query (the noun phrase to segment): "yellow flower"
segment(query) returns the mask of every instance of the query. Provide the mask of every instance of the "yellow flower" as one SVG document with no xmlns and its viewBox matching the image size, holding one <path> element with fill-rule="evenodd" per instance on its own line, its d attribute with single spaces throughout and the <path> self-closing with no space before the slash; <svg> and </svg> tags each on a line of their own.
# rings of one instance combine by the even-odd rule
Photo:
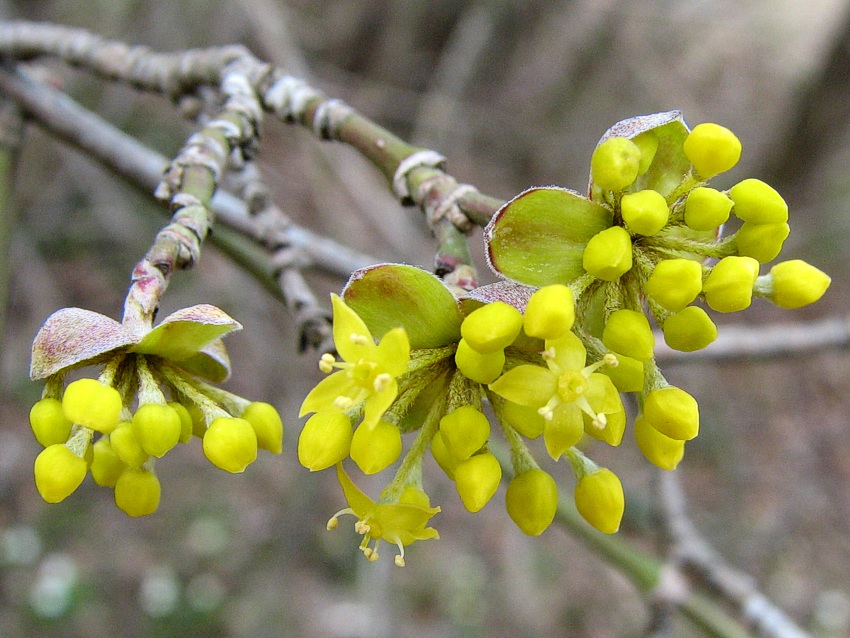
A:
<svg viewBox="0 0 850 638">
<path fill-rule="evenodd" d="M 400 552 L 395 558 L 395 564 L 400 567 L 404 565 L 404 547 L 418 540 L 436 539 L 440 536 L 435 529 L 426 526 L 430 518 L 442 510 L 438 507 L 433 508 L 428 505 L 427 496 L 421 490 L 410 487 L 404 491 L 399 501 L 392 503 L 377 503 L 358 488 L 343 469 L 341 464 L 337 464 L 338 478 L 349 506 L 335 514 L 328 522 L 329 531 L 338 526 L 338 517 L 343 514 L 351 514 L 356 517 L 355 530 L 364 537 L 360 547 L 367 559 L 373 562 L 378 559 L 378 546 L 380 541 L 384 540 L 397 546 Z M 372 540 L 376 541 L 372 547 L 368 546 Z"/>
<path fill-rule="evenodd" d="M 343 361 L 339 362 L 330 354 L 323 355 L 319 367 L 325 372 L 331 372 L 335 368 L 340 369 L 323 380 L 308 394 L 301 406 L 300 416 L 313 412 L 345 412 L 364 403 L 364 423 L 375 424 L 396 398 L 398 391 L 396 378 L 404 372 L 410 359 L 410 347 L 406 331 L 402 328 L 395 328 L 387 332 L 377 345 L 363 320 L 337 295 L 332 295 L 333 311 L 333 330 L 335 346 Z"/>
</svg>

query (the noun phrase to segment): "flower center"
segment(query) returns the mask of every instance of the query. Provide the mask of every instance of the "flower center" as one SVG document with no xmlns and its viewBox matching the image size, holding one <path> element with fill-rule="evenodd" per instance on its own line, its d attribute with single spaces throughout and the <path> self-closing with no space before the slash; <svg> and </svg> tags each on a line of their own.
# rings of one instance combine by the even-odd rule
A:
<svg viewBox="0 0 850 638">
<path fill-rule="evenodd" d="M 575 401 L 588 390 L 588 383 L 587 379 L 582 373 L 582 371 L 574 370 L 568 370 L 561 373 L 558 377 L 558 396 L 565 402 L 571 402 Z"/>
</svg>

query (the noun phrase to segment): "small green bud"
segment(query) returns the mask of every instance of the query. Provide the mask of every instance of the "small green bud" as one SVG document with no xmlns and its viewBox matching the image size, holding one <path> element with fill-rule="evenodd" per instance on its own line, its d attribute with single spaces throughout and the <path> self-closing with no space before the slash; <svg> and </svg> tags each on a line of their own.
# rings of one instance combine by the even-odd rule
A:
<svg viewBox="0 0 850 638">
<path fill-rule="evenodd" d="M 242 418 L 224 417 L 218 417 L 212 421 L 203 438 L 203 451 L 208 460 L 214 465 L 226 471 L 233 473 L 241 473 L 257 458 L 257 439 L 255 431 L 249 422 Z"/>
<path fill-rule="evenodd" d="M 743 310 L 750 306 L 752 300 L 753 288 L 758 277 L 759 267 L 758 261 L 750 257 L 730 256 L 722 259 L 711 269 L 703 285 L 706 303 L 714 310 L 720 312 L 733 312 Z"/>
<path fill-rule="evenodd" d="M 350 455 L 363 473 L 369 475 L 380 472 L 398 459 L 402 450 L 402 439 L 400 431 L 396 425 L 384 420 L 378 420 L 375 424 L 361 423 L 355 431 L 351 443 Z"/>
<path fill-rule="evenodd" d="M 596 186 L 605 190 L 618 191 L 625 189 L 633 183 L 638 176 L 641 166 L 641 151 L 637 144 L 626 138 L 620 137 L 613 137 L 599 144 L 594 151 L 591 160 L 591 177 Z"/>
<path fill-rule="evenodd" d="M 691 190 L 688 195 L 685 203 L 684 218 L 685 223 L 689 228 L 699 231 L 709 231 L 715 229 L 728 220 L 734 202 L 724 193 L 712 188 L 704 187 L 698 187 Z"/>
<path fill-rule="evenodd" d="M 504 350 L 498 350 L 488 353 L 482 353 L 470 347 L 466 340 L 462 338 L 459 342 L 455 355 L 455 362 L 457 367 L 463 375 L 475 382 L 485 384 L 494 382 L 500 375 L 505 363 L 505 357 Z"/>
<path fill-rule="evenodd" d="M 647 423 L 664 435 L 676 440 L 690 440 L 698 436 L 699 426 L 699 411 L 697 402 L 691 395 L 679 388 L 673 386 L 655 390 L 647 394 L 643 406 L 643 416 Z"/>
<path fill-rule="evenodd" d="M 490 435 L 490 424 L 486 416 L 480 411 L 470 405 L 463 405 L 443 417 L 440 421 L 440 432 L 444 443 L 453 456 L 460 461 L 465 460 L 481 449 L 486 443 Z"/>
<path fill-rule="evenodd" d="M 88 468 L 86 461 L 75 454 L 64 444 L 58 443 L 46 447 L 36 458 L 34 465 L 34 474 L 36 486 L 43 499 L 49 503 L 59 503 L 75 491 L 85 478 Z"/>
<path fill-rule="evenodd" d="M 115 504 L 130 517 L 138 517 L 150 515 L 157 510 L 161 495 L 161 486 L 156 474 L 152 471 L 145 469 L 128 468 L 118 477 L 114 490 Z"/>
<path fill-rule="evenodd" d="M 523 320 L 522 314 L 514 307 L 501 301 L 497 301 L 485 305 L 470 313 L 464 320 L 461 326 L 461 335 L 470 347 L 478 352 L 486 354 L 501 350 L 513 343 L 522 328 Z"/>
<path fill-rule="evenodd" d="M 544 418 L 535 407 L 522 405 L 505 400 L 502 411 L 502 417 L 504 421 L 522 435 L 530 439 L 536 439 L 543 433 L 545 422 Z"/>
<path fill-rule="evenodd" d="M 649 360 L 653 356 L 655 343 L 651 327 L 645 315 L 638 311 L 622 309 L 612 313 L 605 324 L 602 337 L 603 344 L 608 348 L 616 353 L 621 353 L 642 362 Z"/>
<path fill-rule="evenodd" d="M 702 290 L 702 267 L 699 262 L 682 258 L 663 259 L 656 265 L 645 286 L 646 293 L 657 303 L 671 312 L 678 312 L 693 302 Z"/>
<path fill-rule="evenodd" d="M 262 402 L 252 402 L 241 416 L 251 424 L 257 436 L 258 448 L 266 450 L 274 454 L 281 454 L 283 445 L 283 423 L 279 413 L 272 405 Z"/>
<path fill-rule="evenodd" d="M 790 226 L 786 223 L 779 223 L 757 224 L 745 221 L 735 235 L 738 255 L 755 258 L 760 263 L 766 263 L 776 258 L 779 254 L 785 241 L 790 233 Z"/>
<path fill-rule="evenodd" d="M 489 451 L 472 457 L 459 463 L 455 470 L 455 481 L 457 490 L 466 509 L 471 512 L 478 512 L 487 504 L 497 490 L 501 480 L 502 471 L 498 461 Z"/>
<path fill-rule="evenodd" d="M 664 322 L 662 328 L 666 344 L 677 351 L 691 352 L 705 348 L 717 338 L 717 327 L 704 310 L 696 306 L 690 306 L 670 316 Z"/>
<path fill-rule="evenodd" d="M 648 236 L 654 235 L 666 225 L 669 219 L 669 208 L 663 195 L 657 191 L 649 189 L 623 195 L 621 202 L 621 213 L 628 229 L 633 233 Z"/>
<path fill-rule="evenodd" d="M 576 486 L 574 496 L 577 509 L 583 518 L 599 531 L 608 534 L 618 532 L 624 511 L 625 501 L 622 485 L 618 477 L 612 472 L 606 468 L 600 468 L 594 472 L 581 477 Z"/>
<path fill-rule="evenodd" d="M 181 435 L 182 425 L 179 413 L 173 408 L 167 405 L 151 404 L 146 404 L 139 407 L 133 417 L 132 421 L 134 434 L 144 451 L 153 456 L 160 458 L 178 443 Z"/>
<path fill-rule="evenodd" d="M 693 165 L 697 173 L 704 179 L 709 179 L 734 167 L 739 161 L 742 150 L 741 142 L 729 129 L 713 123 L 702 123 L 695 127 L 684 141 L 683 150 L 686 156 Z"/>
<path fill-rule="evenodd" d="M 529 300 L 523 319 L 523 329 L 528 336 L 545 340 L 550 339 L 556 339 L 572 328 L 575 318 L 574 300 L 572 291 L 569 287 L 559 284 L 542 287 L 536 291 Z"/>
<path fill-rule="evenodd" d="M 298 442 L 298 457 L 301 464 L 312 471 L 319 471 L 332 466 L 346 458 L 349 454 L 353 436 L 350 418 L 342 413 L 317 413 L 310 417 L 305 424 L 300 434 Z"/>
<path fill-rule="evenodd" d="M 635 437 L 638 446 L 645 458 L 661 469 L 671 471 L 676 468 L 684 456 L 685 441 L 670 438 L 651 426 L 645 417 L 640 416 L 635 420 L 634 427 Z"/>
<path fill-rule="evenodd" d="M 30 425 L 37 441 L 44 447 L 59 443 L 64 443 L 69 439 L 72 422 L 65 417 L 61 401 L 55 398 L 49 397 L 37 401 L 30 410 Z"/>
<path fill-rule="evenodd" d="M 585 247 L 582 259 L 584 268 L 590 275 L 605 281 L 615 281 L 632 268 L 632 243 L 631 236 L 626 229 L 619 226 L 613 226 L 597 233 L 590 239 Z"/>
<path fill-rule="evenodd" d="M 756 224 L 783 223 L 788 222 L 788 208 L 787 204 L 780 194 L 770 186 L 758 179 L 750 178 L 742 181 L 731 188 L 728 196 L 735 202 L 733 211 L 737 217 L 744 221 Z"/>
<path fill-rule="evenodd" d="M 831 282 L 831 278 L 819 269 L 801 260 L 791 260 L 776 264 L 771 268 L 768 278 L 772 283 L 772 291 L 768 298 L 779 307 L 790 309 L 796 309 L 813 303 L 821 298 L 828 288 Z"/>
<path fill-rule="evenodd" d="M 554 519 L 558 504 L 558 493 L 556 483 L 552 476 L 539 468 L 535 468 L 518 475 L 511 479 L 506 492 L 506 510 L 513 521 L 526 535 L 537 536 L 547 529 Z"/>
<path fill-rule="evenodd" d="M 90 469 L 93 479 L 97 485 L 105 487 L 114 487 L 120 475 L 128 466 L 118 455 L 112 447 L 110 441 L 110 435 L 104 435 L 97 440 L 93 446 L 93 457 Z"/>
<path fill-rule="evenodd" d="M 104 385 L 95 379 L 85 378 L 73 382 L 66 388 L 62 400 L 63 410 L 67 419 L 75 423 L 103 433 L 110 433 L 118 423 L 122 407 L 122 401 L 120 393 L 113 387 Z"/>
</svg>

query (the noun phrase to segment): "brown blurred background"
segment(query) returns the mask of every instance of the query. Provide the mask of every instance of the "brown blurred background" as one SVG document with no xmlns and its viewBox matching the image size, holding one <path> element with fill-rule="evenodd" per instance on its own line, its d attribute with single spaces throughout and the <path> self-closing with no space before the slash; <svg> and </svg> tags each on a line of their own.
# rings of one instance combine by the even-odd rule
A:
<svg viewBox="0 0 850 638">
<path fill-rule="evenodd" d="M 227 341 L 235 371 L 229 389 L 279 406 L 288 427 L 283 457 L 264 455 L 242 476 L 231 476 L 210 467 L 196 444 L 171 453 L 157 467 L 164 488 L 160 512 L 144 520 L 131 520 L 113 506 L 111 494 L 87 482 L 63 504 L 47 506 L 34 490 L 30 466 L 39 449 L 27 426 L 27 412 L 42 390 L 27 377 L 30 342 L 42 321 L 59 307 L 80 306 L 118 317 L 131 270 L 166 217 L 149 196 L 126 185 L 79 154 L 29 127 L 20 159 L 11 250 L 12 273 L 0 366 L 0 636 L 295 636 L 360 637 L 643 636 L 649 615 L 641 597 L 623 577 L 558 528 L 528 540 L 509 521 L 499 494 L 479 515 L 466 514 L 451 486 L 430 466 L 431 500 L 444 508 L 435 521 L 443 539 L 413 546 L 403 571 L 386 558 L 373 566 L 359 557 L 350 527 L 324 532 L 325 520 L 343 505 L 333 474 L 309 475 L 295 460 L 298 403 L 318 377 L 314 355 L 300 355 L 285 307 L 210 246 L 195 271 L 174 276 L 161 312 L 201 302 L 217 304 L 246 326 Z M 713 120 L 735 130 L 745 146 L 741 165 L 715 181 L 723 188 L 751 175 L 773 184 L 790 203 L 792 232 L 782 257 L 807 259 L 833 276 L 833 288 L 816 307 L 790 313 L 762 303 L 718 322 L 780 322 L 845 314 L 848 300 L 846 244 L 850 239 L 850 90 L 850 9 L 846 0 L 439 0 L 420 2 L 405 0 L 92 0 L 84 2 L 0 1 L 0 17 L 55 21 L 164 51 L 237 42 L 348 103 L 401 136 L 447 155 L 451 174 L 491 195 L 505 199 L 529 186 L 556 184 L 584 190 L 591 151 L 606 127 L 631 115 L 681 108 L 690 124 Z M 850 430 L 848 424 L 850 360 L 842 350 L 772 360 L 668 365 L 667 376 L 699 399 L 704 425 L 680 469 L 695 523 L 722 554 L 755 577 L 763 591 L 819 637 L 850 636 Z M 267 121 L 260 158 L 278 203 L 295 220 L 383 260 L 432 266 L 433 246 L 418 212 L 398 206 L 373 168 L 344 146 L 321 144 L 304 131 Z M 174 154 L 190 131 L 166 101 L 50 64 L 72 96 L 167 156 Z M 623 536 L 650 551 L 663 550 L 653 512 L 652 472 L 628 438 L 620 450 L 592 450 L 622 476 L 630 507 Z M 344 280 L 311 273 L 318 294 L 339 290 Z M 553 466 L 565 491 L 573 485 L 567 467 Z M 679 621 L 672 636 L 700 635 Z M 480 231 L 471 241 L 474 253 L 481 255 Z M 363 484 L 375 496 L 378 481 Z"/>
</svg>

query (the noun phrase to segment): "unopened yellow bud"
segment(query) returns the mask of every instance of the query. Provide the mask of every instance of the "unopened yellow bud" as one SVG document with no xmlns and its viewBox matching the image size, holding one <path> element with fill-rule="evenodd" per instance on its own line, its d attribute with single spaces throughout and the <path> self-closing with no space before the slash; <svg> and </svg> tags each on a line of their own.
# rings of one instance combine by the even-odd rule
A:
<svg viewBox="0 0 850 638">
<path fill-rule="evenodd" d="M 704 187 L 699 187 L 691 190 L 688 195 L 685 203 L 684 218 L 685 223 L 689 228 L 699 231 L 707 231 L 715 229 L 728 220 L 734 202 L 723 193 L 715 189 Z"/>
<path fill-rule="evenodd" d="M 190 441 L 193 434 L 193 420 L 189 409 L 184 405 L 178 402 L 169 402 L 168 406 L 175 410 L 180 420 L 181 428 L 179 439 L 179 443 L 187 443 Z"/>
<path fill-rule="evenodd" d="M 639 392 L 643 389 L 645 376 L 644 375 L 644 363 L 628 356 L 617 354 L 618 366 L 605 366 L 600 369 L 601 373 L 609 377 L 619 392 Z"/>
<path fill-rule="evenodd" d="M 37 441 L 44 447 L 59 443 L 64 443 L 68 440 L 73 423 L 65 417 L 61 401 L 55 398 L 48 397 L 37 401 L 30 410 L 30 425 Z"/>
<path fill-rule="evenodd" d="M 150 455 L 143 449 L 135 434 L 131 421 L 120 422 L 110 435 L 110 445 L 122 461 L 131 467 L 138 468 L 147 461 Z"/>
<path fill-rule="evenodd" d="M 786 223 L 755 224 L 751 222 L 745 222 L 735 234 L 738 255 L 752 257 L 760 263 L 766 263 L 776 258 L 779 254 L 785 241 L 790 233 L 790 226 Z"/>
<path fill-rule="evenodd" d="M 90 469 L 93 479 L 97 485 L 105 487 L 114 487 L 120 475 L 129 466 L 121 460 L 121 459 L 112 447 L 110 441 L 110 435 L 104 435 L 95 442 L 93 446 L 93 457 Z"/>
<path fill-rule="evenodd" d="M 685 441 L 671 438 L 663 434 L 649 424 L 645 417 L 639 416 L 635 421 L 634 428 L 635 436 L 638 447 L 646 458 L 659 468 L 670 471 L 676 468 L 684 456 Z"/>
<path fill-rule="evenodd" d="M 656 234 L 667 224 L 669 217 L 669 208 L 663 195 L 657 191 L 649 189 L 623 195 L 621 202 L 621 214 L 628 229 L 633 233 L 648 236 Z"/>
<path fill-rule="evenodd" d="M 301 464 L 312 471 L 318 471 L 331 467 L 344 459 L 349 455 L 352 439 L 352 427 L 349 417 L 341 413 L 317 413 L 310 417 L 305 424 L 300 434 L 298 442 L 298 457 Z"/>
<path fill-rule="evenodd" d="M 828 288 L 831 282 L 831 278 L 819 269 L 801 260 L 791 260 L 775 264 L 770 271 L 769 278 L 772 282 L 772 290 L 769 294 L 769 299 L 778 306 L 787 309 L 796 309 L 813 303 L 821 298 Z"/>
<path fill-rule="evenodd" d="M 501 479 L 501 467 L 497 459 L 489 451 L 473 456 L 458 464 L 455 470 L 455 481 L 457 490 L 466 509 L 471 512 L 478 512 L 487 504 L 497 490 Z"/>
<path fill-rule="evenodd" d="M 661 433 L 670 438 L 683 441 L 695 438 L 699 431 L 699 411 L 697 402 L 691 395 L 677 387 L 667 387 L 651 391 L 645 398 L 643 409 L 643 416 L 646 422 Z"/>
<path fill-rule="evenodd" d="M 64 444 L 58 443 L 46 447 L 36 458 L 34 465 L 34 474 L 36 486 L 43 499 L 49 503 L 59 503 L 76 490 L 85 478 L 88 468 L 86 461 L 75 454 Z"/>
<path fill-rule="evenodd" d="M 127 468 L 120 476 L 115 484 L 114 495 L 116 505 L 129 516 L 138 517 L 150 515 L 156 511 L 160 502 L 161 490 L 160 482 L 154 472 L 146 469 Z"/>
<path fill-rule="evenodd" d="M 213 420 L 206 432 L 203 439 L 203 451 L 208 460 L 216 466 L 231 473 L 241 473 L 257 458 L 257 438 L 253 428 L 249 422 L 242 418 L 220 417 Z"/>
<path fill-rule="evenodd" d="M 466 317 L 461 325 L 461 334 L 463 338 L 472 349 L 485 354 L 502 350 L 513 342 L 519 334 L 522 327 L 523 319 L 522 315 L 515 307 L 500 301 L 481 306 Z"/>
<path fill-rule="evenodd" d="M 460 461 L 465 460 L 481 449 L 490 437 L 490 423 L 484 414 L 472 406 L 468 405 L 463 405 L 443 417 L 440 421 L 440 432 L 447 449 Z"/>
<path fill-rule="evenodd" d="M 257 437 L 258 448 L 269 451 L 274 454 L 281 454 L 283 445 L 283 423 L 279 413 L 272 405 L 262 402 L 252 402 L 241 416 L 253 426 Z"/>
<path fill-rule="evenodd" d="M 591 160 L 591 177 L 596 186 L 604 190 L 617 191 L 623 190 L 632 184 L 638 176 L 641 166 L 641 151 L 637 144 L 626 138 L 620 137 L 613 137 L 599 144 L 594 151 Z"/>
<path fill-rule="evenodd" d="M 139 407 L 134 415 L 132 421 L 134 433 L 143 450 L 153 456 L 160 458 L 179 442 L 182 430 L 182 424 L 179 413 L 173 408 L 167 405 L 151 404 L 146 404 Z"/>
<path fill-rule="evenodd" d="M 495 381 L 500 375 L 505 363 L 505 357 L 504 350 L 498 350 L 488 353 L 482 353 L 470 347 L 466 340 L 462 338 L 459 342 L 455 355 L 455 362 L 457 367 L 463 375 L 475 382 L 485 384 Z"/>
<path fill-rule="evenodd" d="M 702 267 L 699 262 L 682 258 L 663 259 L 656 265 L 645 286 L 646 293 L 657 303 L 671 312 L 678 312 L 693 302 L 702 290 Z"/>
<path fill-rule="evenodd" d="M 612 313 L 604 326 L 602 340 L 605 346 L 616 353 L 621 353 L 642 362 L 649 360 L 653 356 L 655 343 L 651 327 L 645 315 L 638 311 L 622 309 Z"/>
<path fill-rule="evenodd" d="M 400 431 L 396 425 L 384 420 L 378 420 L 375 424 L 361 423 L 355 431 L 351 442 L 350 455 L 363 473 L 368 475 L 380 472 L 398 459 L 402 450 L 402 440 Z"/>
<path fill-rule="evenodd" d="M 63 410 L 67 419 L 72 422 L 103 433 L 110 433 L 118 423 L 122 407 L 122 400 L 119 392 L 113 387 L 104 385 L 95 379 L 85 378 L 73 382 L 66 388 L 62 400 Z"/>
<path fill-rule="evenodd" d="M 704 310 L 696 306 L 690 306 L 670 316 L 665 320 L 662 328 L 666 343 L 673 349 L 685 352 L 691 352 L 705 348 L 717 338 L 717 327 Z"/>
<path fill-rule="evenodd" d="M 577 509 L 584 519 L 594 527 L 603 533 L 612 534 L 618 532 L 624 511 L 625 500 L 622 485 L 618 477 L 612 472 L 606 468 L 600 468 L 594 472 L 583 475 L 576 485 L 574 496 Z"/>
<path fill-rule="evenodd" d="M 632 243 L 631 236 L 626 229 L 619 226 L 613 226 L 597 233 L 588 241 L 583 253 L 583 267 L 590 275 L 605 281 L 615 281 L 632 268 Z"/>
<path fill-rule="evenodd" d="M 545 420 L 536 407 L 522 405 L 505 400 L 502 410 L 502 418 L 512 427 L 522 435 L 530 439 L 537 439 L 544 431 Z"/>
<path fill-rule="evenodd" d="M 742 146 L 739 140 L 729 129 L 713 123 L 702 123 L 695 127 L 684 141 L 683 150 L 686 156 L 693 165 L 697 173 L 705 180 L 733 168 L 738 162 L 742 151 Z"/>
<path fill-rule="evenodd" d="M 432 439 L 430 447 L 432 455 L 440 467 L 451 480 L 455 480 L 455 471 L 459 462 L 457 458 L 449 451 L 439 430 Z"/>
<path fill-rule="evenodd" d="M 559 284 L 542 287 L 536 291 L 529 300 L 523 319 L 523 329 L 528 336 L 546 340 L 556 339 L 572 328 L 575 318 L 574 300 L 572 291 L 569 287 Z"/>
<path fill-rule="evenodd" d="M 722 259 L 712 268 L 703 286 L 706 303 L 714 310 L 720 312 L 733 312 L 742 310 L 750 306 L 752 300 L 753 288 L 758 277 L 759 267 L 758 261 L 750 257 L 730 256 Z"/>
<path fill-rule="evenodd" d="M 742 220 L 756 224 L 785 223 L 788 219 L 788 208 L 787 204 L 780 194 L 769 185 L 758 179 L 750 178 L 742 181 L 731 188 L 728 195 L 734 202 L 734 214 Z"/>
<path fill-rule="evenodd" d="M 526 534 L 532 536 L 540 535 L 553 521 L 558 505 L 558 494 L 556 482 L 551 475 L 538 468 L 520 474 L 511 479 L 506 492 L 506 509 L 513 522 Z"/>
</svg>

